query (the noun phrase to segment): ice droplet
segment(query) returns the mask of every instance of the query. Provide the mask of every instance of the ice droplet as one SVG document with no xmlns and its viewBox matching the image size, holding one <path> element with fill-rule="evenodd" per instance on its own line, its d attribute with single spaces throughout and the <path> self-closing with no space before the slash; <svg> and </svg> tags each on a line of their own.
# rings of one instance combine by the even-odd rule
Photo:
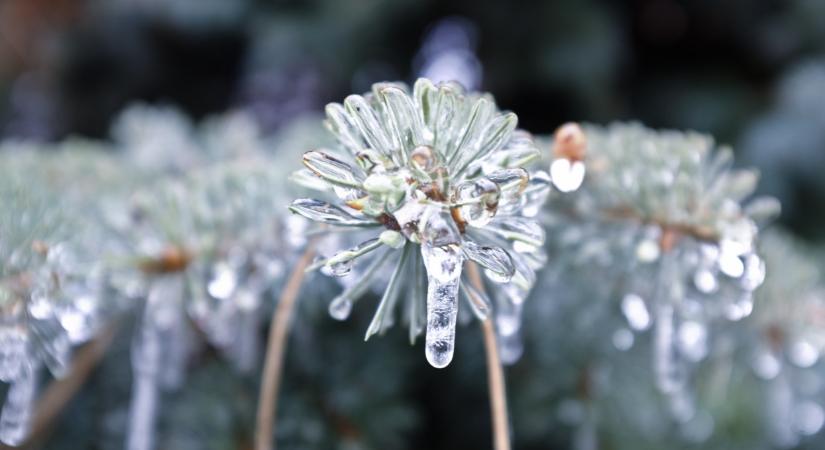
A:
<svg viewBox="0 0 825 450">
<path fill-rule="evenodd" d="M 637 295 L 631 293 L 624 296 L 621 303 L 621 309 L 627 320 L 629 325 L 635 330 L 641 331 L 649 328 L 651 321 L 650 315 L 643 299 Z"/>
<path fill-rule="evenodd" d="M 506 283 L 510 281 L 515 273 L 515 268 L 509 255 L 503 248 L 492 246 L 486 246 L 480 245 L 469 239 L 465 239 L 463 243 L 462 248 L 466 257 L 476 262 L 484 268 L 487 275 L 490 279 L 498 283 Z"/>
<path fill-rule="evenodd" d="M 213 269 L 212 277 L 208 283 L 207 290 L 212 297 L 223 300 L 228 299 L 234 291 L 237 285 L 237 277 L 233 269 L 227 263 L 218 263 Z"/>
<path fill-rule="evenodd" d="M 328 307 L 328 311 L 331 317 L 337 320 L 342 321 L 347 319 L 350 315 L 353 303 L 349 298 L 343 296 L 339 296 L 334 298 Z"/>
<path fill-rule="evenodd" d="M 817 433 L 825 423 L 825 412 L 821 406 L 813 401 L 809 401 L 801 402 L 794 410 L 795 427 L 802 435 L 812 435 Z"/>
<path fill-rule="evenodd" d="M 770 380 L 775 378 L 780 373 L 782 366 L 781 362 L 772 352 L 762 351 L 754 359 L 752 363 L 753 370 L 759 377 L 765 380 Z"/>
<path fill-rule="evenodd" d="M 461 217 L 471 226 L 479 228 L 485 226 L 492 218 L 496 213 L 499 201 L 499 188 L 494 182 L 489 179 L 483 177 L 474 181 L 464 183 L 457 188 L 457 202 L 461 204 L 466 203 L 459 207 Z"/>
<path fill-rule="evenodd" d="M 427 302 L 427 324 L 425 353 L 428 360 L 433 367 L 440 368 L 446 367 L 452 359 L 454 349 L 455 331 L 458 308 L 458 297 L 459 283 L 462 267 L 463 257 L 458 246 L 433 247 L 426 245 L 422 245 L 421 252 L 428 275 Z"/>
<path fill-rule="evenodd" d="M 799 367 L 806 368 L 813 366 L 819 359 L 819 351 L 813 345 L 806 341 L 801 340 L 794 343 L 790 348 L 789 357 L 792 362 Z"/>
<path fill-rule="evenodd" d="M 566 158 L 560 158 L 555 160 L 551 163 L 550 170 L 551 178 L 553 183 L 560 192 L 571 192 L 577 190 L 582 184 L 585 174 L 585 165 L 580 161 L 572 161 Z"/>
<path fill-rule="evenodd" d="M 518 210 L 523 205 L 526 200 L 522 195 L 527 188 L 530 178 L 529 173 L 522 168 L 499 170 L 488 174 L 487 178 L 495 184 L 500 192 L 500 197 L 498 201 L 498 207 L 501 213 L 511 214 Z"/>
<path fill-rule="evenodd" d="M 37 385 L 37 370 L 27 366 L 21 373 L 21 377 L 14 381 L 8 391 L 0 415 L 0 441 L 6 444 L 14 446 L 21 444 L 28 434 L 29 423 Z"/>
<path fill-rule="evenodd" d="M 692 361 L 697 362 L 701 360 L 706 356 L 708 351 L 707 336 L 708 331 L 705 325 L 696 321 L 686 321 L 679 326 L 678 333 L 679 350 L 681 354 Z"/>
<path fill-rule="evenodd" d="M 342 277 L 347 275 L 351 272 L 353 265 L 352 259 L 349 261 L 345 261 L 333 263 L 322 267 L 321 271 L 324 275 L 338 277 Z"/>
<path fill-rule="evenodd" d="M 693 280 L 695 287 L 701 292 L 705 294 L 710 294 L 716 291 L 718 287 L 718 281 L 715 275 L 710 270 L 703 268 L 695 272 Z"/>
<path fill-rule="evenodd" d="M 738 278 L 742 276 L 746 270 L 743 262 L 737 254 L 733 252 L 723 250 L 719 256 L 718 262 L 720 270 L 726 275 L 732 278 Z"/>
<path fill-rule="evenodd" d="M 612 343 L 617 349 L 621 351 L 625 351 L 629 350 L 633 346 L 635 339 L 633 332 L 626 328 L 620 328 L 613 333 L 612 338 Z"/>
</svg>

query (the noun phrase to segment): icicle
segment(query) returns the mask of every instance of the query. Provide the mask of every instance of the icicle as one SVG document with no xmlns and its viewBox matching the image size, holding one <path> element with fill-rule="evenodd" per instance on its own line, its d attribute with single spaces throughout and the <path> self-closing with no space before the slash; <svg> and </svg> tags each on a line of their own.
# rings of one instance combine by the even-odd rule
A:
<svg viewBox="0 0 825 450">
<path fill-rule="evenodd" d="M 430 245 L 422 245 L 421 252 L 428 275 L 427 308 L 426 356 L 431 365 L 437 368 L 442 368 L 448 365 L 453 357 L 456 323 L 458 308 L 458 296 L 459 284 L 463 261 L 460 249 L 456 246 L 431 247 Z"/>
<path fill-rule="evenodd" d="M 182 305 L 180 305 L 183 285 L 182 277 L 175 275 L 155 279 L 150 288 L 140 329 L 132 344 L 133 385 L 126 445 L 126 450 L 150 450 L 154 448 L 154 430 L 159 392 L 159 383 L 164 381 L 168 385 L 181 379 L 173 380 L 175 373 L 181 370 L 184 362 L 173 360 L 180 356 L 179 352 L 169 348 L 170 344 L 184 345 L 176 341 L 181 336 L 168 336 L 166 332 L 182 328 Z M 176 358 L 169 358 L 173 354 Z"/>
<path fill-rule="evenodd" d="M 683 384 L 681 369 L 677 362 L 677 351 L 674 326 L 674 306 L 668 303 L 664 303 L 660 300 L 656 307 L 656 317 L 654 331 L 654 368 L 656 376 L 657 387 L 664 393 L 673 393 L 681 389 Z"/>
<path fill-rule="evenodd" d="M 36 391 L 38 370 L 27 365 L 20 372 L 20 377 L 13 382 L 7 393 L 6 399 L 0 414 L 0 441 L 8 445 L 16 446 L 21 444 L 28 434 L 29 423 Z"/>
<path fill-rule="evenodd" d="M 235 338 L 231 346 L 231 354 L 228 356 L 234 361 L 235 365 L 241 373 L 250 373 L 255 367 L 260 354 L 259 323 L 260 312 L 256 309 L 254 310 L 245 310 L 240 313 L 239 322 L 239 327 Z"/>
<path fill-rule="evenodd" d="M 518 331 L 506 336 L 499 334 L 498 341 L 500 359 L 504 365 L 510 365 L 514 364 L 519 360 L 523 353 L 524 348 L 523 345 L 523 340 L 520 333 Z"/>
<path fill-rule="evenodd" d="M 776 445 L 787 448 L 795 446 L 798 442 L 799 438 L 794 429 L 793 411 L 794 407 L 794 396 L 792 388 L 787 377 L 784 373 L 780 373 L 769 385 L 767 391 L 768 401 L 770 406 L 765 410 L 768 415 L 768 422 L 771 429 L 772 439 Z"/>
<path fill-rule="evenodd" d="M 585 408 L 584 416 L 576 428 L 573 437 L 572 448 L 575 450 L 597 450 L 599 447 L 594 414 L 590 405 L 586 405 Z"/>
<path fill-rule="evenodd" d="M 684 385 L 685 369 L 678 360 L 678 347 L 674 315 L 675 311 L 673 290 L 677 287 L 673 285 L 676 278 L 674 272 L 675 256 L 671 250 L 661 258 L 660 265 L 660 271 L 658 275 L 654 312 L 655 316 L 654 335 L 654 368 L 657 386 L 663 393 L 674 393 L 682 389 Z"/>
</svg>

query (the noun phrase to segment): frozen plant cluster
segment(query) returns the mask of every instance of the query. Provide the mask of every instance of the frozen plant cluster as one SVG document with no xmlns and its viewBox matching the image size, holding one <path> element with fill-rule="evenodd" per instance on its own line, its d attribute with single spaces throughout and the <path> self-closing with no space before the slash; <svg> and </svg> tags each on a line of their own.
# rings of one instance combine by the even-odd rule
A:
<svg viewBox="0 0 825 450">
<path fill-rule="evenodd" d="M 63 205 L 55 191 L 24 178 L 19 171 L 22 165 L 4 154 L 0 166 L 0 197 L 2 204 L 0 215 L 0 323 L 0 380 L 10 384 L 0 415 L 0 441 L 12 445 L 20 444 L 26 436 L 41 371 L 45 367 L 55 376 L 61 376 L 69 370 L 72 347 L 91 339 L 99 328 L 103 288 L 100 266 L 88 241 L 90 228 L 81 218 Z"/>
<path fill-rule="evenodd" d="M 426 358 L 434 367 L 443 368 L 452 361 L 460 290 L 470 308 L 481 321 L 495 313 L 497 329 L 503 337 L 512 336 L 519 328 L 521 306 L 535 281 L 535 271 L 544 264 L 544 232 L 535 218 L 551 188 L 549 174 L 524 168 L 541 156 L 530 134 L 516 128 L 516 114 L 499 111 L 491 95 L 466 92 L 456 83 L 434 84 L 426 79 L 419 79 L 411 90 L 403 84 L 376 83 L 369 94 L 348 96 L 342 104 L 333 103 L 326 106 L 326 125 L 339 142 L 338 148 L 305 152 L 303 159 L 306 168 L 294 175 L 298 181 L 325 194 L 324 200 L 306 198 L 293 201 L 291 211 L 328 226 L 331 231 L 366 230 L 349 238 L 365 234 L 367 238 L 349 248 L 318 260 L 313 266 L 337 278 L 357 273 L 356 280 L 330 303 L 330 314 L 339 320 L 348 317 L 353 303 L 363 295 L 388 261 L 394 266 L 366 337 L 382 332 L 394 323 L 395 310 L 400 308 L 408 325 L 411 340 L 426 329 Z M 486 276 L 493 299 L 462 276 L 465 261 L 479 265 Z M 355 261 L 369 260 L 355 270 Z M 518 349 L 509 354 L 518 357 Z"/>
<path fill-rule="evenodd" d="M 755 171 L 734 169 L 730 148 L 718 148 L 710 137 L 696 133 L 651 130 L 637 124 L 618 123 L 605 127 L 587 126 L 585 132 L 587 145 L 584 160 L 588 173 L 579 192 L 554 199 L 546 217 L 548 234 L 553 236 L 554 251 L 564 253 L 567 265 L 601 267 L 612 290 L 610 301 L 619 303 L 631 331 L 640 333 L 653 328 L 653 366 L 659 389 L 675 398 L 675 415 L 689 417 L 693 409 L 685 405 L 685 391 L 693 364 L 705 358 L 709 352 L 711 339 L 709 325 L 718 319 L 741 320 L 753 310 L 753 293 L 765 278 L 765 265 L 756 248 L 759 225 L 778 212 L 778 202 L 768 198 L 751 199 L 759 176 Z"/>
</svg>

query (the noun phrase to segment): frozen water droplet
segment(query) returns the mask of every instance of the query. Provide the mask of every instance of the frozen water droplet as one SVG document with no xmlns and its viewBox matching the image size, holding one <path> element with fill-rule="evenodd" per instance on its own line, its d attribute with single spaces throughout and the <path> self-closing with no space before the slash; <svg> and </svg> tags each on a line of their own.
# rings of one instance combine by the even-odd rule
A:
<svg viewBox="0 0 825 450">
<path fill-rule="evenodd" d="M 348 297 L 339 296 L 333 299 L 328 308 L 328 312 L 332 318 L 342 321 L 347 319 L 350 315 L 353 303 Z"/>
<path fill-rule="evenodd" d="M 353 260 L 334 262 L 333 263 L 324 265 L 321 269 L 321 271 L 324 275 L 338 277 L 342 277 L 347 275 L 351 272 L 353 265 Z"/>
<path fill-rule="evenodd" d="M 774 379 L 780 372 L 782 365 L 780 360 L 771 352 L 763 351 L 756 356 L 752 364 L 754 370 L 757 375 L 758 376 L 763 379 L 768 380 Z"/>
<path fill-rule="evenodd" d="M 458 292 L 463 260 L 460 250 L 456 246 L 440 247 L 431 247 L 423 244 L 421 251 L 428 275 L 427 306 L 426 356 L 431 365 L 437 368 L 446 367 L 452 359 L 454 347 L 455 330 L 458 308 Z"/>
<path fill-rule="evenodd" d="M 234 270 L 227 263 L 218 263 L 213 269 L 212 277 L 208 283 L 207 290 L 212 297 L 223 300 L 228 299 L 233 293 L 237 285 L 237 277 Z"/>
<path fill-rule="evenodd" d="M 709 270 L 704 268 L 696 271 L 693 281 L 696 289 L 705 294 L 710 294 L 716 291 L 718 287 L 718 281 L 715 275 Z"/>
<path fill-rule="evenodd" d="M 640 331 L 648 329 L 651 323 L 650 315 L 643 299 L 637 295 L 632 293 L 624 296 L 621 303 L 621 309 L 627 320 L 629 325 L 635 330 L 639 330 Z"/>
<path fill-rule="evenodd" d="M 621 351 L 625 351 L 629 350 L 633 346 L 635 339 L 633 333 L 629 330 L 625 328 L 620 328 L 613 333 L 612 340 L 613 344 L 617 349 Z"/>
<path fill-rule="evenodd" d="M 708 349 L 707 342 L 707 328 L 701 323 L 694 321 L 686 321 L 680 325 L 678 332 L 679 346 L 680 353 L 690 360 L 696 362 L 702 360 L 707 354 Z"/>
<path fill-rule="evenodd" d="M 802 368 L 807 368 L 812 366 L 819 360 L 819 352 L 813 345 L 806 341 L 797 341 L 791 346 L 789 356 L 790 360 L 796 365 Z"/>
<path fill-rule="evenodd" d="M 800 403 L 794 410 L 794 417 L 795 427 L 802 435 L 812 435 L 818 433 L 825 423 L 825 412 L 821 406 L 815 402 L 810 400 Z"/>
<path fill-rule="evenodd" d="M 744 265 L 745 267 L 742 279 L 742 286 L 745 290 L 752 291 L 758 288 L 764 281 L 766 274 L 766 270 L 764 261 L 760 257 L 753 253 L 746 255 Z"/>
<path fill-rule="evenodd" d="M 723 250 L 719 256 L 718 263 L 720 270 L 726 275 L 732 278 L 739 278 L 744 274 L 745 268 L 744 264 L 740 257 L 735 252 L 725 251 Z"/>
<path fill-rule="evenodd" d="M 88 338 L 92 327 L 87 325 L 87 316 L 81 312 L 75 309 L 70 309 L 59 315 L 59 322 L 66 332 L 69 340 L 75 343 L 82 342 Z"/>
<path fill-rule="evenodd" d="M 526 199 L 523 194 L 527 188 L 530 179 L 529 174 L 525 169 L 521 168 L 494 171 L 486 176 L 495 184 L 500 192 L 500 196 L 498 200 L 498 210 L 503 214 L 512 214 L 522 207 Z"/>
<path fill-rule="evenodd" d="M 488 224 L 497 211 L 500 195 L 499 188 L 493 181 L 482 177 L 477 180 L 464 183 L 457 188 L 457 203 L 462 204 L 459 208 L 460 215 L 469 225 L 478 228 L 483 227 Z"/>
<path fill-rule="evenodd" d="M 650 239 L 647 239 L 640 241 L 636 248 L 636 256 L 637 260 L 643 263 L 650 263 L 655 261 L 659 258 L 660 252 L 660 247 L 654 240 Z"/>
<path fill-rule="evenodd" d="M 515 273 L 515 268 L 509 255 L 503 248 L 492 246 L 482 246 L 466 238 L 462 245 L 465 256 L 471 260 L 476 262 L 484 268 L 488 277 L 495 282 L 500 283 L 506 283 L 510 281 Z"/>
<path fill-rule="evenodd" d="M 585 166 L 583 162 L 579 161 L 572 161 L 566 158 L 560 158 L 553 161 L 550 167 L 550 173 L 553 184 L 562 192 L 571 192 L 577 190 L 582 184 L 585 174 Z"/>
</svg>

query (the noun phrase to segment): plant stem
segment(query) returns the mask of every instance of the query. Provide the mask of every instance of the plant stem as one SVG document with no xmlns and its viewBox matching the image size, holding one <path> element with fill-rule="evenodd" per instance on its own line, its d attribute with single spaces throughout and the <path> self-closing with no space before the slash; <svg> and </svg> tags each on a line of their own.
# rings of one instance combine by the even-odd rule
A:
<svg viewBox="0 0 825 450">
<path fill-rule="evenodd" d="M 313 259 L 316 240 L 312 238 L 307 245 L 305 251 L 294 268 L 280 295 L 280 300 L 272 316 L 259 399 L 255 436 L 255 450 L 271 450 L 275 448 L 273 433 L 276 428 L 277 403 L 287 339 L 289 332 L 292 316 L 306 269 Z"/>
<path fill-rule="evenodd" d="M 501 361 L 499 355 L 496 335 L 492 321 L 489 317 L 481 322 L 484 339 L 488 377 L 488 386 L 490 398 L 493 440 L 493 450 L 510 450 L 509 424 L 504 376 Z M 476 265 L 468 262 L 466 269 L 468 277 L 472 285 L 480 292 L 485 292 L 484 285 Z"/>
</svg>

